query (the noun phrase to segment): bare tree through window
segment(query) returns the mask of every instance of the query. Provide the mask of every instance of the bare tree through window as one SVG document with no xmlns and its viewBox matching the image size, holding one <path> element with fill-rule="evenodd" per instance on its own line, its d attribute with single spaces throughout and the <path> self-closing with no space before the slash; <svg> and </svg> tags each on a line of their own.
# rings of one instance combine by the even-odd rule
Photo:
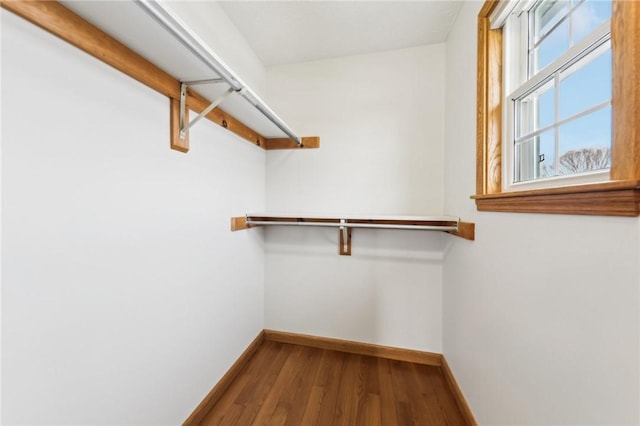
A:
<svg viewBox="0 0 640 426">
<path fill-rule="evenodd" d="M 556 172 L 554 165 L 540 164 L 540 175 L 543 177 L 550 177 L 558 175 L 581 173 L 606 169 L 611 167 L 611 149 L 608 147 L 593 147 L 589 148 L 584 148 L 568 151 L 559 158 L 559 170 Z"/>
</svg>

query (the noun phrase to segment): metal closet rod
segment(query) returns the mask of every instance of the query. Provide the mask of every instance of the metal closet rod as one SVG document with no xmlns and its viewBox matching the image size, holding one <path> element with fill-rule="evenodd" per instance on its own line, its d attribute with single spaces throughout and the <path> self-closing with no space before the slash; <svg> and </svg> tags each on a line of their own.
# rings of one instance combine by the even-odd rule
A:
<svg viewBox="0 0 640 426">
<path fill-rule="evenodd" d="M 302 146 L 301 138 L 294 133 L 282 120 L 225 65 L 223 61 L 219 58 L 194 34 L 183 25 L 180 20 L 162 5 L 156 1 L 152 0 L 135 0 L 139 6 L 160 24 L 182 44 L 213 71 L 221 77 L 233 90 L 241 95 L 283 132 L 300 146 Z"/>
<path fill-rule="evenodd" d="M 353 223 L 347 222 L 343 223 L 335 222 L 299 222 L 283 221 L 279 222 L 275 221 L 256 221 L 249 219 L 246 221 L 247 225 L 266 226 L 274 225 L 278 226 L 306 226 L 348 228 L 366 228 L 389 229 L 423 230 L 444 231 L 458 231 L 458 226 L 413 225 L 404 225 L 382 224 Z"/>
<path fill-rule="evenodd" d="M 278 218 L 270 217 L 269 220 L 253 220 L 251 216 L 246 216 L 246 225 L 263 226 L 305 226 L 347 228 L 401 229 L 412 230 L 452 231 L 458 231 L 459 218 L 443 219 L 439 218 L 431 221 L 441 221 L 449 223 L 445 225 L 416 225 L 408 224 L 376 223 L 349 222 L 349 219 L 342 219 L 333 222 L 319 221 L 313 221 L 313 219 L 306 219 L 303 221 L 293 221 L 289 218 L 283 218 L 283 220 L 278 220 Z M 456 222 L 456 226 L 449 224 L 452 222 Z M 430 221 L 425 218 L 424 221 Z"/>
</svg>

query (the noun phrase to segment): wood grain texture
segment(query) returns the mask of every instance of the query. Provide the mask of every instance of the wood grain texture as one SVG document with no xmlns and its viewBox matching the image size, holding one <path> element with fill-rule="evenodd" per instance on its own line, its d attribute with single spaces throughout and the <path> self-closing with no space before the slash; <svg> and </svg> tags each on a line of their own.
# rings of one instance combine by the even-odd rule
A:
<svg viewBox="0 0 640 426">
<path fill-rule="evenodd" d="M 502 170 L 501 166 L 502 154 L 502 29 L 490 29 L 489 15 L 498 3 L 492 0 L 485 3 L 478 17 L 477 76 L 477 103 L 476 134 L 476 194 L 483 194 L 499 193 L 502 189 Z"/>
<path fill-rule="evenodd" d="M 467 424 L 456 403 L 455 397 L 449 388 L 443 372 L 440 367 L 394 360 L 272 341 L 265 341 L 248 364 L 202 421 L 201 425 L 357 425 L 369 426 L 380 425 L 390 426 L 433 425 L 463 425 Z"/>
<path fill-rule="evenodd" d="M 597 184 L 575 186 L 497 194 L 474 196 L 478 211 L 491 211 L 524 213 L 528 212 L 558 214 L 598 215 L 609 216 L 640 216 L 640 181 L 623 181 Z"/>
<path fill-rule="evenodd" d="M 258 335 L 214 387 L 183 424 L 183 426 L 194 426 L 199 425 L 208 414 L 212 408 L 226 393 L 228 388 L 235 380 L 247 367 L 254 355 L 262 345 L 264 341 L 264 331 L 261 331 Z"/>
<path fill-rule="evenodd" d="M 209 120 L 237 135 L 249 142 L 259 147 L 264 149 L 266 138 L 246 125 L 241 121 L 229 114 L 220 107 L 216 107 L 204 117 Z M 188 108 L 199 114 L 209 106 L 212 102 L 188 87 L 186 103 Z"/>
<path fill-rule="evenodd" d="M 640 1 L 633 1 L 615 0 L 613 4 L 612 27 L 613 80 L 612 95 L 612 157 L 611 178 L 615 180 L 640 180 L 640 30 Z"/>
<path fill-rule="evenodd" d="M 488 30 L 487 73 L 487 86 L 486 109 L 485 113 L 487 116 L 486 133 L 486 171 L 485 175 L 487 180 L 486 185 L 486 190 L 488 194 L 502 192 L 502 96 L 502 57 L 503 44 L 502 29 Z"/>
<path fill-rule="evenodd" d="M 1 0 L 0 5 L 4 8 L 65 41 L 156 91 L 172 99 L 180 100 L 180 81 L 126 46 L 56 1 L 13 1 Z M 267 139 L 219 107 L 207 114 L 206 118 L 255 145 L 265 148 Z M 210 101 L 192 89 L 187 90 L 187 107 L 198 114 L 210 105 Z M 180 144 L 176 144 L 174 149 L 186 152 Z M 313 141 L 309 140 L 309 147 L 313 147 Z M 291 148 L 284 145 L 281 149 Z M 173 132 L 170 140 L 174 141 Z"/>
<path fill-rule="evenodd" d="M 476 194 L 487 194 L 487 150 L 488 100 L 488 47 L 489 21 L 488 17 L 479 15 L 477 19 L 477 83 L 476 100 L 477 104 L 476 111 Z"/>
<path fill-rule="evenodd" d="M 170 98 L 170 148 L 177 151 L 185 153 L 189 151 L 189 134 L 187 131 L 184 139 L 180 138 L 180 101 Z M 188 122 L 189 118 L 188 110 L 185 110 L 185 121 Z"/>
<path fill-rule="evenodd" d="M 469 405 L 468 404 L 461 390 L 445 357 L 443 355 L 442 362 L 442 369 L 449 388 L 452 392 L 458 407 L 468 425 L 475 426 L 478 424 Z"/>
<path fill-rule="evenodd" d="M 298 146 L 294 140 L 287 138 L 272 138 L 266 139 L 266 144 L 265 149 L 269 150 L 284 149 L 314 149 L 320 147 L 320 137 L 302 137 L 301 142 L 302 146 Z"/>
<path fill-rule="evenodd" d="M 426 352 L 371 344 L 337 339 L 271 330 L 264 330 L 265 336 L 265 340 L 331 350 L 355 354 L 365 355 L 389 359 L 416 363 L 421 364 L 437 366 L 441 366 L 441 355 L 436 353 Z"/>
<path fill-rule="evenodd" d="M 231 220 L 231 231 L 235 231 L 242 230 L 250 228 L 249 227 L 246 222 L 246 217 L 244 216 L 240 216 L 242 217 L 232 217 Z"/>
<path fill-rule="evenodd" d="M 475 223 L 465 222 L 458 222 L 458 231 L 448 231 L 448 233 L 471 241 L 475 240 Z"/>
<path fill-rule="evenodd" d="M 496 7 L 497 7 L 501 0 L 486 0 L 480 10 L 478 16 L 480 17 L 484 17 L 488 18 Z"/>
</svg>

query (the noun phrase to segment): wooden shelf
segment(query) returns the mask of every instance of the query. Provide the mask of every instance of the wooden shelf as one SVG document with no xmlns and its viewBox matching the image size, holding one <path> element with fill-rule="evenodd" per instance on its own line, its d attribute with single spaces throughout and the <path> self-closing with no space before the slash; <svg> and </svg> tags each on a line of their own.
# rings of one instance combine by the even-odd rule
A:
<svg viewBox="0 0 640 426">
<path fill-rule="evenodd" d="M 236 231 L 261 226 L 307 226 L 339 228 L 339 255 L 351 255 L 351 231 L 356 228 L 411 230 L 434 231 L 445 232 L 469 240 L 475 240 L 475 224 L 461 221 L 458 217 L 450 216 L 329 216 L 316 216 L 289 214 L 254 213 L 238 217 L 231 217 L 231 230 Z"/>
<path fill-rule="evenodd" d="M 129 76 L 170 99 L 169 108 L 170 130 L 169 139 L 171 148 L 181 152 L 189 152 L 188 128 L 184 137 L 180 137 L 180 113 L 181 85 L 183 81 L 219 77 L 213 71 L 147 13 L 141 8 L 147 3 L 123 2 L 68 2 L 64 5 L 55 1 L 1 1 L 0 6 L 32 23 Z M 226 69 L 239 87 L 234 87 L 235 92 L 224 101 L 224 109 L 217 107 L 208 112 L 204 117 L 252 144 L 266 150 L 277 149 L 313 149 L 319 147 L 319 137 L 298 137 L 299 141 L 292 139 L 281 127 L 288 127 L 238 78 Z M 199 86 L 199 92 L 189 86 L 185 95 L 185 117 L 187 124 L 189 111 L 200 114 L 227 88 L 227 84 Z M 192 34 L 188 28 L 182 27 L 179 33 Z M 200 50 L 210 52 L 207 46 L 199 45 Z M 177 22 L 176 18 L 167 10 L 167 16 Z M 149 7 L 164 8 L 153 2 Z M 273 121 L 274 116 L 280 127 Z"/>
</svg>

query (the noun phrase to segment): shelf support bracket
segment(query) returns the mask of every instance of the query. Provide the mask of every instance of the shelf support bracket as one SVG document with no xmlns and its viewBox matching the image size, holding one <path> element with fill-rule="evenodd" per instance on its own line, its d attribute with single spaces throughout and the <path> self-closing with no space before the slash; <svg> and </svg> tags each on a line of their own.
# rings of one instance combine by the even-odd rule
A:
<svg viewBox="0 0 640 426">
<path fill-rule="evenodd" d="M 340 219 L 339 237 L 340 241 L 339 246 L 340 244 L 339 253 L 340 255 L 344 255 L 351 256 L 351 228 L 347 226 L 346 219 Z"/>
<path fill-rule="evenodd" d="M 185 139 L 188 130 L 215 108 L 228 96 L 235 91 L 233 88 L 229 88 L 206 108 L 195 118 L 186 125 L 186 93 L 188 85 L 184 82 L 181 83 L 180 100 L 180 138 Z"/>
<path fill-rule="evenodd" d="M 186 153 L 189 149 L 189 135 L 188 131 L 193 125 L 206 116 L 214 109 L 228 96 L 235 91 L 231 87 L 207 107 L 203 109 L 201 113 L 189 123 L 189 110 L 187 106 L 187 100 L 188 94 L 187 90 L 189 86 L 204 84 L 210 84 L 225 83 L 221 78 L 214 79 L 187 81 L 180 82 L 179 100 L 171 98 L 170 119 L 171 134 L 170 139 L 170 145 L 172 149 Z"/>
</svg>

